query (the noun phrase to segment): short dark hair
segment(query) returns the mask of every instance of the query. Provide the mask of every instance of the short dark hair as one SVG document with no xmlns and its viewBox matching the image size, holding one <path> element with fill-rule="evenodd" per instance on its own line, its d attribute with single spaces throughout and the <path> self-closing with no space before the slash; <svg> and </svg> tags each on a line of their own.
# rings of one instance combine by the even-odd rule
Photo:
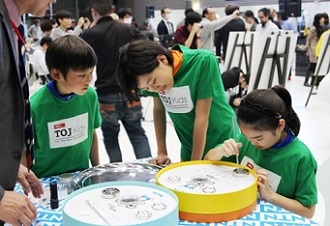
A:
<svg viewBox="0 0 330 226">
<path fill-rule="evenodd" d="M 261 10 L 260 8 L 258 12 L 262 12 L 264 15 L 265 16 L 269 18 L 271 18 L 270 14 L 270 10 L 267 8 L 261 8 Z"/>
<path fill-rule="evenodd" d="M 208 11 L 209 8 L 212 8 L 212 6 L 210 6 L 205 8 L 204 8 L 202 12 L 202 16 L 204 19 L 205 15 L 206 14 L 210 13 Z"/>
<path fill-rule="evenodd" d="M 143 39 L 141 40 L 136 40 L 120 48 L 119 55 L 119 60 L 117 68 L 116 78 L 119 85 L 130 101 L 136 100 L 137 98 L 134 94 L 138 92 L 137 76 L 152 72 L 160 64 L 156 57 L 160 54 L 162 54 L 166 56 L 169 65 L 173 66 L 173 58 L 169 50 L 165 48 L 161 45 L 153 41 Z M 136 90 L 133 94 L 131 90 Z"/>
<path fill-rule="evenodd" d="M 225 13 L 227 16 L 232 14 L 234 11 L 239 10 L 239 6 L 234 4 L 230 4 L 226 5 L 225 9 Z"/>
<path fill-rule="evenodd" d="M 48 20 L 43 20 L 40 25 L 41 30 L 44 32 L 51 31 L 53 29 L 53 25 L 52 21 Z"/>
<path fill-rule="evenodd" d="M 197 12 L 190 12 L 192 13 L 188 13 L 185 19 L 185 26 L 187 27 L 189 24 L 192 25 L 195 23 L 199 23 L 202 19 L 201 15 Z"/>
<path fill-rule="evenodd" d="M 118 11 L 118 16 L 121 20 L 122 19 L 126 16 L 124 15 L 128 15 L 132 16 L 132 12 L 130 8 L 120 8 Z"/>
<path fill-rule="evenodd" d="M 90 2 L 91 8 L 92 8 L 98 12 L 101 16 L 106 16 L 106 15 L 111 13 L 112 11 L 112 0 L 90 0 Z"/>
<path fill-rule="evenodd" d="M 169 7 L 163 7 L 161 10 L 161 14 L 164 14 L 165 13 L 165 9 L 169 9 Z"/>
<path fill-rule="evenodd" d="M 67 74 L 70 69 L 75 70 L 84 70 L 89 68 L 93 68 L 97 62 L 97 58 L 91 46 L 79 37 L 72 35 L 66 35 L 55 40 L 51 42 L 46 52 L 46 63 L 49 71 L 54 68 L 58 70 L 62 73 L 65 79 Z"/>
<path fill-rule="evenodd" d="M 35 19 L 33 23 L 35 25 L 39 23 L 40 25 L 40 19 Z"/>
<path fill-rule="evenodd" d="M 188 14 L 188 13 L 195 12 L 194 9 L 190 8 L 185 9 L 185 12 L 184 13 L 186 17 Z"/>
<path fill-rule="evenodd" d="M 42 46 L 46 44 L 49 46 L 49 45 L 52 41 L 52 38 L 48 36 L 44 36 L 41 40 L 40 42 L 40 46 Z"/>
<path fill-rule="evenodd" d="M 248 17 L 255 18 L 253 11 L 249 10 L 247 10 L 244 15 L 246 16 L 244 17 Z"/>
<path fill-rule="evenodd" d="M 243 73 L 243 78 L 244 78 L 247 84 L 249 84 L 250 77 L 250 73 L 244 73 L 241 69 L 242 75 Z"/>
<path fill-rule="evenodd" d="M 288 18 L 285 12 L 286 11 L 281 11 L 277 12 L 277 15 L 283 20 L 287 20 Z"/>
<path fill-rule="evenodd" d="M 59 25 L 60 24 L 59 19 L 63 19 L 62 20 L 65 18 L 72 18 L 71 12 L 70 12 L 66 10 L 59 10 L 58 12 L 57 10 L 56 17 L 56 21 Z"/>
</svg>

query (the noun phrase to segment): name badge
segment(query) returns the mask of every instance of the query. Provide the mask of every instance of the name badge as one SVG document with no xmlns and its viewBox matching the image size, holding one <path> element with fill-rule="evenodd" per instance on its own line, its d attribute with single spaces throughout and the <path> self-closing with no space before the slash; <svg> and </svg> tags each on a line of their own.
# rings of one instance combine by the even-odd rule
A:
<svg viewBox="0 0 330 226">
<path fill-rule="evenodd" d="M 194 105 L 191 99 L 189 86 L 184 86 L 182 87 L 174 87 L 170 90 L 166 90 L 163 94 L 159 92 L 159 96 L 162 102 L 165 107 L 166 111 L 173 113 L 187 113 L 191 111 L 194 107 Z"/>
<path fill-rule="evenodd" d="M 256 172 L 258 170 L 263 169 L 267 171 L 268 175 L 268 182 L 270 187 L 273 192 L 276 192 L 278 188 L 279 184 L 281 180 L 281 176 L 278 175 L 257 165 L 252 159 L 246 156 L 244 156 L 242 160 L 241 164 L 248 167 Z"/>
<path fill-rule="evenodd" d="M 60 148 L 72 146 L 82 142 L 87 139 L 88 135 L 88 113 L 84 113 L 84 114 L 70 118 L 52 122 L 48 122 L 48 128 L 50 144 L 50 148 Z"/>
</svg>

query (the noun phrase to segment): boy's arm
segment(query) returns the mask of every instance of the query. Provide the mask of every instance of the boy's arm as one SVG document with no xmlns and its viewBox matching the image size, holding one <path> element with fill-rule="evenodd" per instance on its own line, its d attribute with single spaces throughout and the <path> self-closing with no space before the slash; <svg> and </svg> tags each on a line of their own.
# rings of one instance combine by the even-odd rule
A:
<svg viewBox="0 0 330 226">
<path fill-rule="evenodd" d="M 153 115 L 154 119 L 154 125 L 157 143 L 158 154 L 157 158 L 150 161 L 151 164 L 155 164 L 159 165 L 168 164 L 170 163 L 170 160 L 167 155 L 166 140 L 166 114 L 165 109 L 159 97 L 153 97 L 154 103 Z"/>
<path fill-rule="evenodd" d="M 97 134 L 95 129 L 94 128 L 93 137 L 92 146 L 90 156 L 90 158 L 92 166 L 96 166 L 100 164 L 99 155 L 98 143 L 98 139 Z"/>
<path fill-rule="evenodd" d="M 193 136 L 193 142 L 192 149 L 191 160 L 201 160 L 203 157 L 203 152 L 205 147 L 206 139 L 206 135 L 209 122 L 210 107 L 211 107 L 212 98 L 206 98 L 208 99 L 203 99 L 197 100 L 195 111 L 194 127 Z"/>
</svg>

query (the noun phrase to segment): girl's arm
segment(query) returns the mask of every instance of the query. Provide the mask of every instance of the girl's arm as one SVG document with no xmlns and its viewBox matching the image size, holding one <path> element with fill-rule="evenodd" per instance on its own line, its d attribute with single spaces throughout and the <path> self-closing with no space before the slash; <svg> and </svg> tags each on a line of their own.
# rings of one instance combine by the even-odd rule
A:
<svg viewBox="0 0 330 226">
<path fill-rule="evenodd" d="M 212 100 L 212 98 L 207 98 L 209 99 L 203 99 L 197 100 L 196 104 L 195 113 L 194 127 L 193 134 L 193 140 L 192 149 L 191 160 L 200 160 L 202 159 L 206 141 L 206 136 L 209 120 L 210 109 Z"/>
<path fill-rule="evenodd" d="M 260 198 L 267 201 L 268 202 L 281 207 L 287 210 L 307 218 L 312 218 L 315 212 L 315 205 L 313 206 L 305 206 L 303 205 L 298 201 L 297 200 L 285 197 L 275 192 L 271 191 L 268 181 L 267 171 L 263 170 L 259 170 L 257 173 L 258 177 L 258 187 Z"/>
<path fill-rule="evenodd" d="M 169 159 L 167 155 L 166 140 L 166 114 L 165 109 L 159 97 L 155 97 L 153 98 L 154 102 L 154 107 L 153 111 L 154 125 L 157 143 L 158 156 L 154 159 L 149 162 L 149 163 L 158 165 L 167 164 L 165 165 L 170 164 L 171 160 Z"/>
<path fill-rule="evenodd" d="M 100 164 L 99 155 L 98 143 L 98 139 L 97 134 L 95 129 L 94 128 L 93 137 L 92 146 L 90 156 L 90 158 L 92 166 L 96 166 Z"/>
<path fill-rule="evenodd" d="M 224 142 L 224 143 L 212 149 L 205 155 L 204 159 L 207 160 L 220 160 L 224 157 L 229 157 L 236 154 L 239 154 L 239 148 L 243 145 L 240 143 L 236 143 L 234 139 L 229 139 L 225 141 Z"/>
</svg>

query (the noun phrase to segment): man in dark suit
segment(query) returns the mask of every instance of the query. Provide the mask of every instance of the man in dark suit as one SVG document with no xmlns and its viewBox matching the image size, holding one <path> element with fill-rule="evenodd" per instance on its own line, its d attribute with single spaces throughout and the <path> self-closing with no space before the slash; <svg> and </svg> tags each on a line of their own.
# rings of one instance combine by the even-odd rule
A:
<svg viewBox="0 0 330 226">
<path fill-rule="evenodd" d="M 32 192 L 35 197 L 40 197 L 42 192 L 42 187 L 38 179 L 32 172 L 28 172 L 27 168 L 20 163 L 24 144 L 24 127 L 25 101 L 23 95 L 23 91 L 21 87 L 20 66 L 24 66 L 24 64 L 19 64 L 20 55 L 19 57 L 18 40 L 17 35 L 20 31 L 13 32 L 14 28 L 20 24 L 20 15 L 27 13 L 31 13 L 36 16 L 43 16 L 53 0 L 0 0 L 0 88 L 1 92 L 0 99 L 0 191 L 0 226 L 7 222 L 13 225 L 31 225 L 32 221 L 37 217 L 36 209 L 32 203 L 25 195 L 13 192 L 16 181 L 21 183 L 25 192 Z"/>
<path fill-rule="evenodd" d="M 159 23 L 157 27 L 157 30 L 160 41 L 161 44 L 166 47 L 170 47 L 174 44 L 173 40 L 174 28 L 173 23 L 169 22 L 171 11 L 169 8 L 166 7 L 161 10 L 161 15 L 162 19 Z"/>
<path fill-rule="evenodd" d="M 216 55 L 222 57 L 222 60 L 225 60 L 227 49 L 229 34 L 232 31 L 245 31 L 245 25 L 244 21 L 240 18 L 235 18 L 237 19 L 233 19 L 230 21 L 220 29 L 216 31 L 215 32 L 215 37 Z M 239 10 L 239 6 L 231 4 L 228 4 L 225 8 L 225 13 L 227 16 L 232 14 L 234 11 Z M 223 50 L 221 55 L 221 46 Z"/>
</svg>

